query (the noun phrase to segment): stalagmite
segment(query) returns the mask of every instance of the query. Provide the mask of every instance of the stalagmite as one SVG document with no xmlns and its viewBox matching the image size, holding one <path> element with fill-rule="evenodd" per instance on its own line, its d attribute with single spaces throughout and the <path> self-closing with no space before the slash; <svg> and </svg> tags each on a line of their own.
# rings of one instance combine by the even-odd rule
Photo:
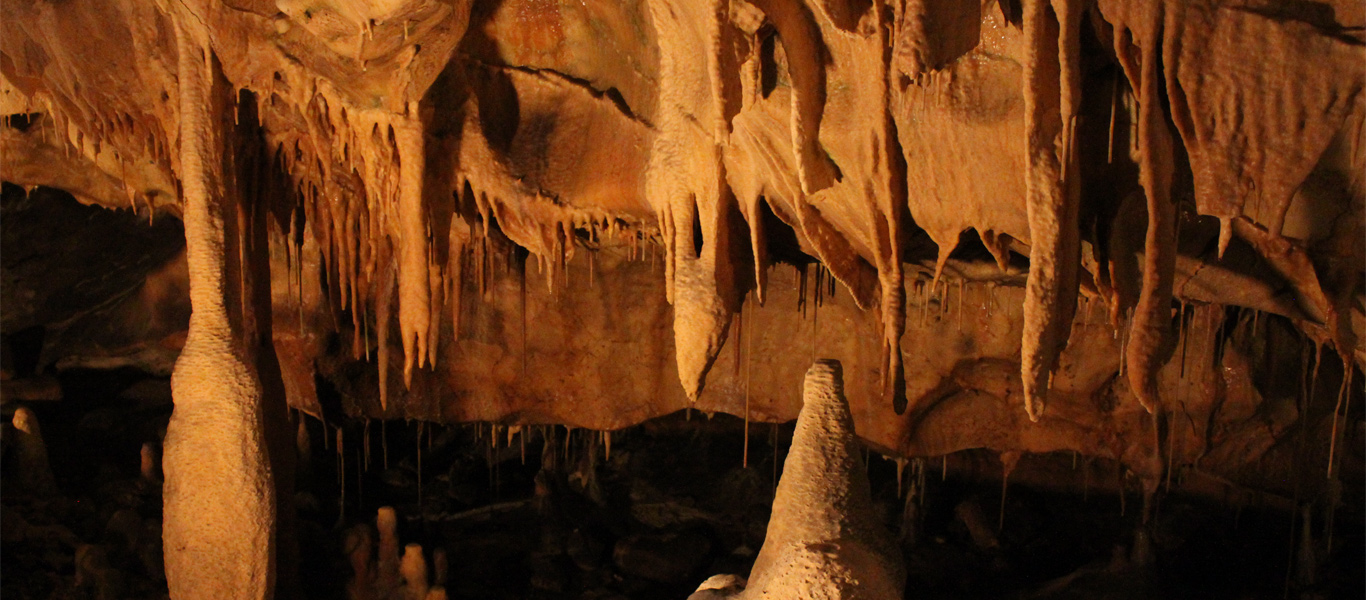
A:
<svg viewBox="0 0 1366 600">
<path fill-rule="evenodd" d="M 160 483 L 162 478 L 161 471 L 157 449 L 152 443 L 144 443 L 140 450 L 140 475 L 143 481 L 150 483 Z"/>
<path fill-rule="evenodd" d="M 394 508 L 386 506 L 378 509 L 376 521 L 379 538 L 377 550 L 378 558 L 377 588 L 382 596 L 400 587 L 400 564 L 399 545 L 397 535 L 397 518 Z"/>
<path fill-rule="evenodd" d="M 76 548 L 74 560 L 75 566 L 75 578 L 74 583 L 77 588 L 89 588 L 93 590 L 95 600 L 115 600 L 126 593 L 123 583 L 124 578 L 122 573 L 110 565 L 106 551 L 98 545 L 82 544 Z"/>
<path fill-rule="evenodd" d="M 447 584 L 448 561 L 446 551 L 444 547 L 438 546 L 432 551 L 433 590 L 438 589 Z"/>
<path fill-rule="evenodd" d="M 369 527 L 363 524 L 359 524 L 348 530 L 344 542 L 344 549 L 353 572 L 353 577 L 347 586 L 347 594 L 348 600 L 371 600 L 375 598 L 375 574 L 372 567 L 374 541 L 372 531 Z"/>
<path fill-rule="evenodd" d="M 214 60 L 206 32 L 187 11 L 178 15 L 175 31 L 178 52 L 180 181 L 183 189 L 183 216 L 192 308 L 188 334 L 171 380 L 175 405 L 164 442 L 164 537 L 166 576 L 171 596 L 177 599 L 240 598 L 270 598 L 274 588 L 275 528 L 274 484 L 266 453 L 261 387 L 227 303 L 236 275 L 228 272 L 224 221 L 231 205 L 225 195 L 224 150 L 228 146 Z"/>
<path fill-rule="evenodd" d="M 736 597 L 776 599 L 839 598 L 901 598 L 905 578 L 900 553 L 874 513 L 865 467 L 861 464 L 852 418 L 843 393 L 843 372 L 839 361 L 819 360 L 808 370 L 804 385 L 804 401 L 776 495 L 766 537 L 745 590 Z"/>
<path fill-rule="evenodd" d="M 427 566 L 421 544 L 409 544 L 405 546 L 400 568 L 404 582 L 405 600 L 424 600 L 429 592 L 427 573 Z"/>
<path fill-rule="evenodd" d="M 36 416 L 28 407 L 20 407 L 15 412 L 11 420 L 16 432 L 14 444 L 16 457 L 14 465 L 16 481 L 21 489 L 31 494 L 45 497 L 56 493 L 57 489 L 49 463 L 47 451 Z"/>
</svg>

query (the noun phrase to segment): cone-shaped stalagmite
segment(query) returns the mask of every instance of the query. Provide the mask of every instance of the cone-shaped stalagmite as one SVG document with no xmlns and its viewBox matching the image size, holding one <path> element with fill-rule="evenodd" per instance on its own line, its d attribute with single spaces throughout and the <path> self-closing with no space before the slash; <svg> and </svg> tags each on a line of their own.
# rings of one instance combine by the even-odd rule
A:
<svg viewBox="0 0 1366 600">
<path fill-rule="evenodd" d="M 852 417 L 843 392 L 842 367 L 838 361 L 820 359 L 806 373 L 803 407 L 799 415 L 791 447 L 776 494 L 764 545 L 757 558 L 746 589 L 737 597 L 775 599 L 843 598 L 891 599 L 903 597 L 904 573 L 901 555 L 874 513 L 866 471 L 859 458 Z"/>
<path fill-rule="evenodd" d="M 56 488 L 50 467 L 46 448 L 37 419 L 33 412 L 26 407 L 21 407 L 15 411 L 12 421 L 16 434 L 14 443 L 16 458 L 14 465 L 14 481 L 26 492 L 38 495 L 48 495 L 56 492 Z"/>
</svg>

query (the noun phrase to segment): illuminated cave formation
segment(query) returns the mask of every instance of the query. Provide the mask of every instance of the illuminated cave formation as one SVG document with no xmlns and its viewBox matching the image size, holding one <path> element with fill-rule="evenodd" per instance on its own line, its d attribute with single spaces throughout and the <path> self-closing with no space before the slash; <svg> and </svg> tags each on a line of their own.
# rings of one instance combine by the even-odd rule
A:
<svg viewBox="0 0 1366 600">
<path fill-rule="evenodd" d="M 790 597 L 803 568 L 853 582 L 819 587 L 814 597 L 975 597 L 974 593 L 1082 594 L 1087 581 L 1163 571 L 1181 555 L 1175 506 L 1238 516 L 1254 497 L 1282 542 L 1262 559 L 1287 594 L 1360 594 L 1366 297 L 1366 6 L 1355 0 L 605 0 L 167 1 L 8 0 L 0 5 L 0 173 L 2 180 L 6 556 L 66 555 L 61 566 L 6 562 L 7 593 L 168 594 L 175 599 L 243 597 L 482 598 L 467 575 L 487 571 L 440 528 L 530 518 L 544 535 L 514 574 L 523 596 L 608 590 L 620 596 Z M 1016 488 L 1080 499 L 1108 493 L 1124 507 L 1095 567 L 1080 558 L 1026 575 L 1032 551 L 1007 511 Z M 104 421 L 130 439 L 122 518 L 99 512 L 100 532 L 68 524 L 113 487 L 94 485 L 81 432 Z M 738 444 L 730 465 L 697 471 L 714 497 L 687 506 L 654 498 L 670 448 Z M 927 574 L 927 558 L 956 540 L 993 570 L 1002 587 L 975 591 Z M 772 504 L 767 541 L 706 507 L 734 487 Z M 774 543 L 786 514 L 819 514 L 860 532 Z M 1170 597 L 1198 578 L 1151 575 L 1149 597 Z M 793 466 L 833 451 L 841 465 L 826 479 Z M 840 397 L 838 415 L 807 419 L 814 398 Z M 76 574 L 29 585 L 11 574 L 20 569 Z M 629 496 L 628 522 L 595 514 Z M 463 491 L 473 473 L 486 474 L 488 491 Z"/>
</svg>

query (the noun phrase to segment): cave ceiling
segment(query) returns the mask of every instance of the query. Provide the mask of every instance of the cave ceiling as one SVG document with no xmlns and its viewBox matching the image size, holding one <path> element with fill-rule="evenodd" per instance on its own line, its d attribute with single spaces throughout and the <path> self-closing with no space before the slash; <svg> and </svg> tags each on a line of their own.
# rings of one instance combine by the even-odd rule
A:
<svg viewBox="0 0 1366 600">
<path fill-rule="evenodd" d="M 542 423 L 611 430 L 686 408 L 778 422 L 797 416 L 801 377 L 814 358 L 839 358 L 859 435 L 889 454 L 928 456 L 974 447 L 1041 452 L 1067 449 L 1118 460 L 1151 474 L 1151 415 L 1170 415 L 1176 460 L 1239 469 L 1268 451 L 1296 419 L 1328 415 L 1337 385 L 1317 390 L 1327 408 L 1301 402 L 1304 364 L 1340 373 L 1366 361 L 1363 122 L 1366 67 L 1363 3 L 1238 0 L 875 0 L 509 0 L 49 1 L 11 0 L 0 5 L 0 169 L 6 183 L 65 190 L 81 202 L 136 214 L 182 216 L 187 143 L 218 148 L 213 192 L 223 198 L 230 262 L 243 285 L 227 297 L 243 339 L 268 339 L 288 404 L 316 416 Z M 207 110 L 221 136 L 187 141 L 181 78 L 193 61 L 210 73 Z M 175 338 L 159 327 L 129 329 L 163 347 Z M 5 327 L 42 311 L 16 312 L 7 295 Z M 155 270 L 156 286 L 181 275 L 185 267 Z"/>
</svg>

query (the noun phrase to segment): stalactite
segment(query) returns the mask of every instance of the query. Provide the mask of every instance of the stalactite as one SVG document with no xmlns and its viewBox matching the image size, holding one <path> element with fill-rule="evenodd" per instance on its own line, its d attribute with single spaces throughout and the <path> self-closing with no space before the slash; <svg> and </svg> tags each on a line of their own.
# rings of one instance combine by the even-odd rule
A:
<svg viewBox="0 0 1366 600">
<path fill-rule="evenodd" d="M 1129 329 L 1125 360 L 1128 380 L 1133 393 L 1150 414 L 1155 414 L 1159 405 L 1156 377 L 1167 350 L 1170 324 L 1170 306 L 1176 259 L 1175 205 L 1170 196 L 1173 165 L 1172 140 L 1167 126 L 1160 93 L 1163 82 L 1159 68 L 1163 15 L 1162 5 L 1153 5 L 1145 11 L 1144 20 L 1135 30 L 1141 55 L 1134 58 L 1127 43 L 1122 40 L 1120 28 L 1116 28 L 1116 51 L 1133 88 L 1138 89 L 1138 129 L 1140 180 L 1146 194 L 1148 223 L 1145 241 L 1142 287 Z"/>
<path fill-rule="evenodd" d="M 422 446 L 422 439 L 425 426 L 425 422 L 418 421 L 416 431 L 416 455 L 417 503 L 420 511 L 422 504 L 423 493 Z"/>
<path fill-rule="evenodd" d="M 344 427 L 339 426 L 336 430 L 336 452 L 338 464 L 337 468 L 339 496 L 338 504 L 339 508 L 339 522 L 345 522 L 346 492 L 346 472 L 344 442 Z"/>
<path fill-rule="evenodd" d="M 432 310 L 429 305 L 430 293 L 430 280 L 428 274 L 428 231 L 422 197 L 423 166 L 426 160 L 421 118 L 418 114 L 418 103 L 409 103 L 406 117 L 396 120 L 393 131 L 399 156 L 399 326 L 403 341 L 403 385 L 413 385 L 413 365 L 421 366 L 428 353 L 428 334 Z"/>
<path fill-rule="evenodd" d="M 306 472 L 311 462 L 312 452 L 311 440 L 307 426 L 307 417 L 304 413 L 299 413 L 296 434 L 296 446 L 300 469 Z"/>
<path fill-rule="evenodd" d="M 448 287 L 446 280 L 447 275 L 444 269 L 444 265 L 436 264 L 434 258 L 428 263 L 429 283 L 429 303 L 430 313 L 428 318 L 427 345 L 426 361 L 428 365 L 434 368 L 437 363 L 441 326 L 441 316 L 444 311 L 445 294 Z"/>
<path fill-rule="evenodd" d="M 388 412 L 388 372 L 390 364 L 389 357 L 389 334 L 392 304 L 397 275 L 394 268 L 389 264 L 390 248 L 387 242 L 381 240 L 381 258 L 380 262 L 382 271 L 376 282 L 376 337 L 379 387 L 381 410 Z"/>
<path fill-rule="evenodd" d="M 1344 423 L 1348 423 L 1345 418 L 1346 409 L 1350 409 L 1350 400 L 1351 382 L 1353 378 L 1354 366 L 1350 358 L 1343 356 L 1343 375 L 1333 412 L 1333 418 L 1330 433 L 1330 444 L 1326 477 L 1330 480 L 1334 480 L 1336 476 L 1336 470 L 1334 461 L 1339 439 L 1339 424 L 1340 412 Z"/>
<path fill-rule="evenodd" d="M 1018 464 L 1021 457 L 1021 452 L 1017 451 L 1009 451 L 1000 453 L 1000 458 L 1002 465 L 1001 497 L 1000 504 L 998 526 L 998 532 L 1003 531 L 1006 511 L 1006 505 L 1008 485 L 1009 478 Z"/>
<path fill-rule="evenodd" d="M 741 325 L 750 327 L 748 331 L 742 331 L 745 343 L 744 352 L 744 389 L 745 399 L 742 459 L 742 468 L 748 468 L 748 462 L 750 435 L 749 431 L 751 419 L 750 409 L 751 391 L 750 386 L 753 361 L 753 325 L 742 320 Z M 751 315 L 750 322 L 758 315 Z"/>
<path fill-rule="evenodd" d="M 906 458 L 899 457 L 895 459 L 896 470 L 897 490 L 898 498 L 903 494 L 903 475 L 904 469 L 907 463 Z"/>
<path fill-rule="evenodd" d="M 1051 3 L 1057 22 L 1050 18 L 1048 0 L 1026 0 L 1024 7 L 1024 27 L 1028 48 L 1025 70 L 1025 101 L 1027 141 L 1026 205 L 1031 237 L 1031 254 L 1023 313 L 1022 372 L 1026 410 L 1032 422 L 1042 415 L 1051 376 L 1069 334 L 1076 306 L 1080 245 L 1078 225 L 1080 190 L 1075 157 L 1070 150 L 1076 113 L 1080 104 L 1080 43 L 1078 39 L 1082 8 L 1077 0 L 1057 0 Z M 1048 35 L 1056 26 L 1058 33 L 1054 42 Z"/>
<path fill-rule="evenodd" d="M 369 466 L 371 464 L 370 451 L 370 444 L 371 440 L 370 431 L 370 418 L 365 418 L 362 431 L 363 437 L 363 467 L 365 472 L 368 472 Z"/>
</svg>

